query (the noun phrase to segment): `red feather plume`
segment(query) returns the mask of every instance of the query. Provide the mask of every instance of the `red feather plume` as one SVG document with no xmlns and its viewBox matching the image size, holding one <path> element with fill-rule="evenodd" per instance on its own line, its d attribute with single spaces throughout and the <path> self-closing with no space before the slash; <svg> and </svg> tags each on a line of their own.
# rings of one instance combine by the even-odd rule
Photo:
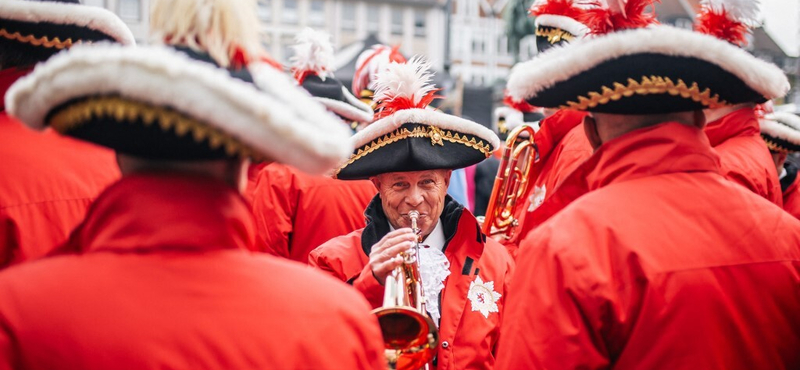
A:
<svg viewBox="0 0 800 370">
<path fill-rule="evenodd" d="M 534 112 L 537 108 L 523 100 L 519 101 L 514 100 L 511 96 L 505 95 L 503 102 L 505 105 L 523 113 L 527 113 Z"/>
<path fill-rule="evenodd" d="M 377 106 L 378 113 L 375 116 L 375 120 L 377 120 L 393 114 L 401 110 L 418 108 L 423 109 L 427 108 L 433 100 L 442 98 L 443 97 L 435 94 L 442 90 L 438 88 L 427 93 L 420 99 L 418 103 L 414 103 L 415 97 L 395 97 L 394 99 L 381 101 Z"/>
<path fill-rule="evenodd" d="M 710 35 L 738 46 L 745 46 L 747 42 L 746 36 L 750 29 L 744 24 L 733 19 L 723 7 L 720 11 L 715 11 L 709 7 L 704 7 L 698 17 L 695 29 L 698 32 Z"/>
<path fill-rule="evenodd" d="M 431 82 L 433 75 L 430 71 L 431 63 L 420 57 L 415 57 L 405 63 L 391 63 L 382 71 L 378 73 L 375 83 L 374 101 L 378 102 L 376 120 L 406 109 L 425 109 L 433 100 L 441 97 L 436 95 L 441 89 L 436 88 Z"/>
<path fill-rule="evenodd" d="M 584 12 L 579 21 L 587 25 L 590 34 L 599 35 L 627 29 L 632 29 L 643 28 L 649 25 L 658 23 L 655 12 L 645 12 L 647 7 L 661 1 L 659 0 L 632 0 L 624 1 L 622 12 L 616 12 L 612 9 L 603 5 L 599 0 L 589 2 L 590 8 Z M 619 0 L 607 0 L 610 1 L 621 1 Z"/>
<path fill-rule="evenodd" d="M 551 0 L 540 3 L 534 3 L 529 10 L 529 14 L 533 16 L 546 15 L 556 15 L 568 17 L 577 20 L 581 17 L 585 10 L 575 6 L 574 2 L 571 0 Z"/>
</svg>

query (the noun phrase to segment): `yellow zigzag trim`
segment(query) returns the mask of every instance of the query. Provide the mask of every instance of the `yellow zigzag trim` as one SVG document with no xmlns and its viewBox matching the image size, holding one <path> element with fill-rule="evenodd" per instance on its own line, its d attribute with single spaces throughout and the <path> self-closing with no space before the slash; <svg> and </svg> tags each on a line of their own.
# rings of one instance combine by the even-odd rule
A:
<svg viewBox="0 0 800 370">
<path fill-rule="evenodd" d="M 578 102 L 568 101 L 566 105 L 562 105 L 560 108 L 565 109 L 584 110 L 608 103 L 611 101 L 617 101 L 624 97 L 630 97 L 634 95 L 663 94 L 667 93 L 673 96 L 679 95 L 684 98 L 691 99 L 702 104 L 710 109 L 716 108 L 727 105 L 726 101 L 721 100 L 718 94 L 711 95 L 711 90 L 707 88 L 701 92 L 697 83 L 693 83 L 689 87 L 682 79 L 678 79 L 676 84 L 670 78 L 655 76 L 643 76 L 641 82 L 628 78 L 628 86 L 617 82 L 614 83 L 614 90 L 604 85 L 601 92 L 589 92 L 588 96 L 578 96 Z"/>
<path fill-rule="evenodd" d="M 243 158 L 249 157 L 258 160 L 264 160 L 265 158 L 238 140 L 226 133 L 205 123 L 169 109 L 123 99 L 119 97 L 95 97 L 70 105 L 52 116 L 47 123 L 58 132 L 65 133 L 87 122 L 93 118 L 111 118 L 119 122 L 127 122 L 132 123 L 140 119 L 146 127 L 156 124 L 165 132 L 173 132 L 180 137 L 191 134 L 195 142 L 200 143 L 207 142 L 211 149 L 217 149 L 222 147 L 229 156 L 237 155 Z"/>
<path fill-rule="evenodd" d="M 462 144 L 468 147 L 478 150 L 488 158 L 492 154 L 491 146 L 481 140 L 476 140 L 476 137 L 469 138 L 465 135 L 461 135 L 448 131 L 444 131 L 437 127 L 433 126 L 418 126 L 411 130 L 405 127 L 395 130 L 395 131 L 369 143 L 358 149 L 356 153 L 351 156 L 347 163 L 335 171 L 334 178 L 338 175 L 340 171 L 349 165 L 369 154 L 387 145 L 409 138 L 430 138 L 432 145 L 438 145 L 443 146 L 445 141 L 453 143 Z"/>
<path fill-rule="evenodd" d="M 537 28 L 535 32 L 535 36 L 541 36 L 546 37 L 550 44 L 554 44 L 563 40 L 570 42 L 574 39 L 574 35 L 564 30 L 557 28 L 548 28 L 545 30 L 541 28 Z"/>
<path fill-rule="evenodd" d="M 63 41 L 56 37 L 51 40 L 46 36 L 39 38 L 32 35 L 24 36 L 18 32 L 10 33 L 5 28 L 0 28 L 0 36 L 10 40 L 15 40 L 24 43 L 28 43 L 37 46 L 43 46 L 47 48 L 55 48 L 60 50 L 62 49 L 69 48 L 75 44 L 79 43 L 82 41 L 75 42 L 70 38 Z"/>
<path fill-rule="evenodd" d="M 765 142 L 770 150 L 776 152 L 787 153 L 791 153 L 791 151 L 787 149 L 768 139 L 762 135 L 762 138 Z"/>
</svg>

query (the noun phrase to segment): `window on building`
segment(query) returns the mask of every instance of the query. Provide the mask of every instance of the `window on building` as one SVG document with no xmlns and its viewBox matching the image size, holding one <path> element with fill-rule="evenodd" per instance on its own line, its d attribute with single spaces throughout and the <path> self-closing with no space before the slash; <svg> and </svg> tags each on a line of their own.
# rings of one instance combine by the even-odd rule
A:
<svg viewBox="0 0 800 370">
<path fill-rule="evenodd" d="M 391 16 L 391 33 L 394 35 L 402 35 L 403 33 L 404 13 L 402 9 L 392 9 Z"/>
<path fill-rule="evenodd" d="M 141 20 L 141 8 L 139 0 L 119 0 L 118 5 L 119 14 L 120 18 L 130 20 Z"/>
<path fill-rule="evenodd" d="M 378 5 L 373 4 L 369 4 L 367 7 L 367 31 L 370 33 L 378 33 L 380 29 L 380 9 Z"/>
<path fill-rule="evenodd" d="M 290 59 L 295 53 L 294 47 L 295 43 L 294 37 L 286 35 L 281 37 L 282 61 L 284 64 L 288 64 Z"/>
<path fill-rule="evenodd" d="M 346 31 L 354 31 L 356 28 L 356 8 L 354 3 L 350 2 L 343 2 L 342 5 L 342 13 L 341 15 L 342 29 Z"/>
<path fill-rule="evenodd" d="M 297 0 L 283 0 L 283 11 L 281 15 L 283 24 L 296 24 L 298 21 L 298 7 Z"/>
<path fill-rule="evenodd" d="M 258 0 L 258 17 L 263 21 L 267 22 L 271 22 L 272 4 L 272 0 Z"/>
<path fill-rule="evenodd" d="M 414 35 L 418 37 L 422 37 L 426 36 L 426 14 L 424 10 L 420 9 L 416 9 L 414 12 Z"/>
<path fill-rule="evenodd" d="M 316 27 L 321 27 L 325 26 L 326 17 L 325 16 L 325 2 L 322 0 L 313 0 L 310 2 L 309 19 L 309 25 Z"/>
<path fill-rule="evenodd" d="M 485 44 L 484 40 L 478 39 L 474 39 L 472 45 L 473 43 L 472 48 L 473 53 L 480 54 L 484 54 L 485 52 Z"/>
<path fill-rule="evenodd" d="M 508 38 L 504 35 L 500 35 L 498 38 L 497 47 L 498 45 L 498 54 L 503 55 L 505 55 L 509 54 L 508 45 Z"/>
</svg>

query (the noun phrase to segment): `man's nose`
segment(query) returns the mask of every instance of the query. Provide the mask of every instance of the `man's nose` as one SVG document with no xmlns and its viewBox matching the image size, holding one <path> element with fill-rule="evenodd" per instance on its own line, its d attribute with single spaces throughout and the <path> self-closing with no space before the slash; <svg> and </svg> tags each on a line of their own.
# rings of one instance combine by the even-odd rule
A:
<svg viewBox="0 0 800 370">
<path fill-rule="evenodd" d="M 407 197 L 406 198 L 406 202 L 409 206 L 414 207 L 419 206 L 423 201 L 423 192 L 417 187 L 412 187 L 409 192 Z"/>
</svg>

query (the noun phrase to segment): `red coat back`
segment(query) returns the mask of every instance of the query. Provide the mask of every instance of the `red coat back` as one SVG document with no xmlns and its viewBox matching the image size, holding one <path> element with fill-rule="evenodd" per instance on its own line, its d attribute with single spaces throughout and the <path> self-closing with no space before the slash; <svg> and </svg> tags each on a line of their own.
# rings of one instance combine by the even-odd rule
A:
<svg viewBox="0 0 800 370">
<path fill-rule="evenodd" d="M 0 157 L 4 161 L 0 168 L 0 268 L 16 263 L 42 257 L 67 240 L 70 233 L 83 219 L 90 204 L 107 186 L 119 178 L 120 174 L 113 151 L 58 135 L 51 131 L 35 132 L 7 115 L 0 101 Z M 0 72 L 0 88 L 4 93 L 8 86 L 27 72 L 23 70 L 7 69 Z"/>
<path fill-rule="evenodd" d="M 355 181 L 344 181 L 321 176 L 312 176 L 280 163 L 270 163 L 259 172 L 252 198 L 253 210 L 257 228 L 256 249 L 307 264 L 309 253 L 315 248 L 332 238 L 346 234 L 365 226 L 364 210 L 378 191 L 369 180 Z"/>
<path fill-rule="evenodd" d="M 125 178 L 101 194 L 74 237 L 83 247 L 81 254 L 52 257 L 14 267 L 0 273 L 0 369 L 384 369 L 382 335 L 362 296 L 342 283 L 292 262 L 245 250 L 254 240 L 252 217 L 242 197 L 223 183 L 199 177 L 167 175 L 139 175 Z"/>
<path fill-rule="evenodd" d="M 450 263 L 450 274 L 440 295 L 440 344 L 435 365 L 436 369 L 490 369 L 494 368 L 496 344 L 499 335 L 508 286 L 513 271 L 513 261 L 501 245 L 482 234 L 475 218 L 448 196 L 441 220 L 448 242 L 444 252 Z M 388 233 L 388 226 L 380 204 L 380 199 L 376 196 L 366 213 L 369 221 L 367 227 L 329 241 L 313 251 L 309 257 L 309 263 L 339 279 L 351 284 L 364 295 L 374 308 L 382 306 L 384 289 L 373 276 L 368 264 L 368 253 L 374 243 Z M 492 289 L 499 297 L 493 310 L 481 304 L 475 296 L 479 289 Z"/>
<path fill-rule="evenodd" d="M 506 321 L 515 323 L 503 328 L 498 361 L 498 369 L 784 369 L 800 367 L 800 289 L 800 223 L 771 203 L 720 176 L 718 159 L 701 130 L 676 123 L 667 123 L 630 133 L 606 143 L 567 179 L 551 201 L 562 203 L 561 210 L 532 232 L 521 244 L 517 271 L 508 304 Z"/>
<path fill-rule="evenodd" d="M 777 172 L 774 163 L 767 147 L 760 135 L 759 123 L 754 108 L 742 108 L 727 115 L 716 121 L 707 124 L 704 130 L 709 139 L 712 146 L 720 156 L 722 174 L 730 180 L 744 186 L 759 195 L 779 206 L 782 206 L 782 195 Z"/>
</svg>

